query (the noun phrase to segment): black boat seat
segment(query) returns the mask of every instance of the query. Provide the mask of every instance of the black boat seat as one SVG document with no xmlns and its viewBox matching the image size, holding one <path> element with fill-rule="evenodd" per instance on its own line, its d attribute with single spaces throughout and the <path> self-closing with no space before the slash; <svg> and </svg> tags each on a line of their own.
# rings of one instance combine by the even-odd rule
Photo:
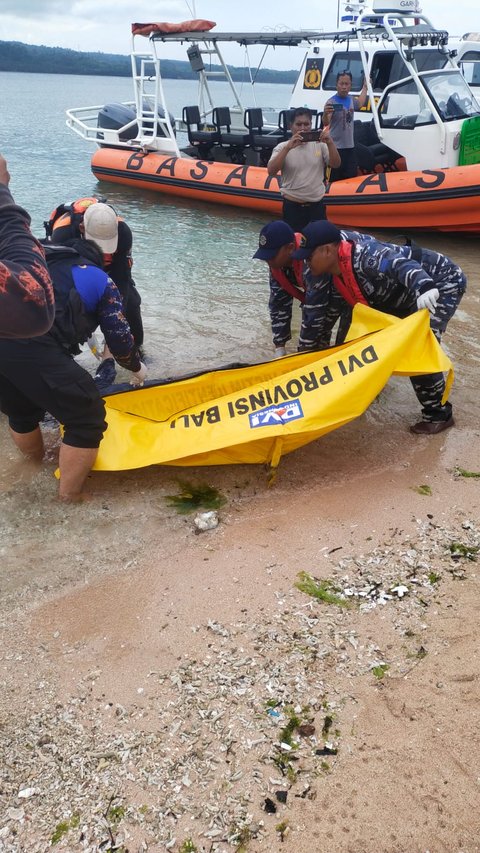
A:
<svg viewBox="0 0 480 853">
<path fill-rule="evenodd" d="M 218 107 L 214 109 L 212 116 L 219 133 L 219 145 L 227 150 L 227 155 L 232 162 L 237 163 L 245 163 L 245 149 L 249 144 L 249 134 L 238 131 L 231 131 L 231 124 L 232 121 L 229 107 Z"/>
<path fill-rule="evenodd" d="M 244 118 L 244 122 L 249 132 L 249 142 L 251 147 L 260 153 L 260 161 L 262 165 L 266 165 L 271 155 L 272 150 L 278 144 L 286 139 L 286 132 L 279 126 L 273 130 L 264 127 L 262 108 L 249 108 L 245 110 Z"/>
<path fill-rule="evenodd" d="M 354 139 L 358 162 L 360 170 L 365 173 L 384 171 L 395 171 L 399 168 L 398 163 L 401 159 L 401 155 L 381 142 L 380 141 L 373 120 L 368 122 L 363 122 L 360 120 L 355 120 L 354 125 Z"/>
<path fill-rule="evenodd" d="M 208 158 L 211 149 L 214 145 L 219 143 L 220 135 L 218 128 L 209 126 L 202 122 L 198 105 L 184 107 L 182 113 L 182 121 L 186 124 L 188 139 L 191 146 L 197 148 L 201 158 Z"/>
</svg>

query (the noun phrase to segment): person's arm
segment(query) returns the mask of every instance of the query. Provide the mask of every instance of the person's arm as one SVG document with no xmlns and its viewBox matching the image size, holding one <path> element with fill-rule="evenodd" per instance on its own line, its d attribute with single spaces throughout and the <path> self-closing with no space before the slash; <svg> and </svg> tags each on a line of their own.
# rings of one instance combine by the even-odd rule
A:
<svg viewBox="0 0 480 853">
<path fill-rule="evenodd" d="M 108 282 L 98 303 L 97 309 L 99 320 L 99 324 L 107 345 L 112 355 L 121 366 L 135 373 L 141 369 L 141 360 L 129 326 L 124 315 L 121 294 L 112 280 L 108 278 Z"/>
<path fill-rule="evenodd" d="M 118 246 L 109 263 L 107 262 L 105 266 L 106 271 L 115 283 L 124 297 L 127 293 L 129 287 L 132 282 L 131 270 L 133 265 L 132 254 L 132 249 L 133 239 L 131 229 L 124 220 L 118 220 Z"/>
<path fill-rule="evenodd" d="M 327 100 L 324 106 L 322 117 L 322 124 L 324 128 L 329 127 L 333 113 L 333 104 L 331 100 Z"/>
<path fill-rule="evenodd" d="M 276 175 L 282 168 L 289 151 L 298 146 L 304 144 L 300 133 L 297 133 L 290 138 L 286 143 L 281 143 L 273 149 L 272 154 L 268 162 L 267 167 L 268 174 L 272 176 Z"/>
<path fill-rule="evenodd" d="M 337 148 L 330 136 L 330 131 L 328 126 L 323 129 L 320 139 L 320 141 L 325 143 L 327 147 L 328 151 L 328 164 L 333 168 L 338 168 L 341 164 L 341 158 Z"/>
<path fill-rule="evenodd" d="M 16 204 L 8 188 L 10 177 L 5 159 L 0 154 L 0 338 L 28 338 L 42 335 L 50 329 L 54 318 L 54 302 L 53 287 L 40 243 L 33 236 L 29 228 L 30 218 L 27 212 Z"/>
<path fill-rule="evenodd" d="M 359 95 L 354 98 L 354 105 L 355 109 L 361 109 L 367 103 L 368 97 L 368 90 L 366 78 L 364 78 L 362 88 Z"/>
</svg>

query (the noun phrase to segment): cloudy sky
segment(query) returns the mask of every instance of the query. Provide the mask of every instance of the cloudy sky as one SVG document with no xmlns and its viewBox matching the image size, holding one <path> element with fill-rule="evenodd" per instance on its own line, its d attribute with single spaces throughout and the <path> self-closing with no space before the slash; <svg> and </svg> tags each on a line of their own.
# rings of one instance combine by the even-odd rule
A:
<svg viewBox="0 0 480 853">
<path fill-rule="evenodd" d="M 336 27 L 338 0 L 265 0 L 148 0 L 31 0 L 0 0 L 0 40 L 15 40 L 35 44 L 65 47 L 77 50 L 127 54 L 130 50 L 130 26 L 132 22 L 170 21 L 177 22 L 192 18 L 196 6 L 196 17 L 203 17 L 216 22 L 217 29 L 237 31 L 310 28 L 330 30 Z M 480 13 L 473 14 L 473 0 L 457 0 L 454 4 L 447 0 L 423 0 L 421 4 L 424 12 L 437 27 L 446 29 L 453 35 L 461 35 L 465 32 L 480 29 Z M 299 53 L 290 49 L 276 50 L 264 63 L 267 67 L 288 68 L 297 67 Z M 239 47 L 235 56 L 230 47 L 224 57 L 234 64 L 243 64 L 244 56 Z M 185 59 L 185 47 L 171 46 L 166 56 Z"/>
</svg>

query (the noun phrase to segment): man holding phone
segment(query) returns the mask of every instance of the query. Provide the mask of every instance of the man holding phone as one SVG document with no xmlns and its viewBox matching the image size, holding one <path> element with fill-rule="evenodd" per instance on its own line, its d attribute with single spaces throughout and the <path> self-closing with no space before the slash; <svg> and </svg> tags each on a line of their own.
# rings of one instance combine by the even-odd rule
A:
<svg viewBox="0 0 480 853">
<path fill-rule="evenodd" d="M 323 122 L 324 128 L 328 128 L 338 150 L 341 160 L 340 166 L 332 168 L 330 178 L 331 182 L 356 176 L 358 171 L 358 164 L 354 141 L 354 112 L 365 106 L 368 97 L 367 84 L 365 78 L 359 97 L 354 97 L 350 95 L 352 84 L 352 73 L 347 70 L 338 73 L 336 83 L 336 94 L 326 102 L 323 114 Z"/>
<path fill-rule="evenodd" d="M 294 110 L 292 122 L 290 127 L 292 135 L 286 142 L 279 143 L 273 150 L 267 168 L 269 175 L 274 176 L 280 171 L 282 180 L 280 191 L 283 197 L 283 220 L 288 223 L 295 232 L 301 231 L 309 222 L 327 218 L 324 200 L 325 189 L 324 176 L 326 167 L 338 168 L 341 163 L 340 156 L 327 128 L 320 130 L 312 130 L 312 112 L 307 108 L 301 107 Z"/>
</svg>

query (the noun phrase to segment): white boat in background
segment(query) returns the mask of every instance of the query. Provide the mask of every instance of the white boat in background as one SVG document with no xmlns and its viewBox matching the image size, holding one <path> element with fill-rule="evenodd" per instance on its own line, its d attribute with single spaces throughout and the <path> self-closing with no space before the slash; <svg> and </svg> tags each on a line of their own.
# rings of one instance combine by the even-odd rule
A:
<svg viewBox="0 0 480 853">
<path fill-rule="evenodd" d="M 337 71 L 351 70 L 357 93 L 366 78 L 369 98 L 365 109 L 356 114 L 356 129 L 364 174 L 330 185 L 325 199 L 329 218 L 341 225 L 365 228 L 415 228 L 452 231 L 480 231 L 480 107 L 464 75 L 480 83 L 480 43 L 465 39 L 462 48 L 450 45 L 447 32 L 436 29 L 419 8 L 417 0 L 372 0 L 372 5 L 354 4 L 354 18 L 346 28 L 330 33 L 311 31 L 236 33 L 217 32 L 211 22 L 187 22 L 187 26 L 144 24 L 133 30 L 131 58 L 134 102 L 67 110 L 67 126 L 99 147 L 91 161 L 96 178 L 182 196 L 280 213 L 279 181 L 268 175 L 264 167 L 275 144 L 288 137 L 289 108 L 309 105 L 320 118 L 325 100 L 334 93 Z M 257 43 L 266 47 L 305 46 L 307 52 L 289 103 L 274 122 L 268 122 L 254 100 L 246 104 L 241 100 L 219 47 L 234 42 L 247 47 Z M 185 105 L 181 117 L 175 118 L 168 112 L 161 72 L 162 46 L 174 42 L 185 44 L 190 62 L 199 79 L 198 103 Z M 215 104 L 214 87 L 218 78 L 228 82 L 232 102 L 227 106 Z M 144 49 L 144 36 L 149 35 L 149 50 Z"/>
</svg>

